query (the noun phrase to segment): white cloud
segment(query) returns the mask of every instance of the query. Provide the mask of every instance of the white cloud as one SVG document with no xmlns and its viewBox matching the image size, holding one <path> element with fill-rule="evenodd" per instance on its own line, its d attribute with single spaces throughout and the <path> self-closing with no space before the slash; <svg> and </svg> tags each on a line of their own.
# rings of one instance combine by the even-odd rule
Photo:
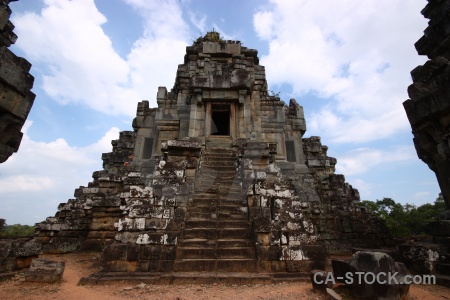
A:
<svg viewBox="0 0 450 300">
<path fill-rule="evenodd" d="M 44 91 L 56 101 L 63 104 L 71 102 L 79 103 L 101 112 L 109 114 L 124 114 L 130 116 L 135 114 L 136 102 L 145 99 L 153 100 L 151 104 L 156 105 L 155 98 L 158 86 L 165 85 L 171 88 L 178 63 L 182 62 L 186 45 L 187 27 L 181 16 L 181 9 L 176 1 L 148 1 L 126 0 L 141 14 L 144 28 L 144 35 L 134 43 L 127 58 L 123 58 L 113 49 L 111 41 L 101 27 L 107 20 L 98 10 L 93 0 L 72 1 L 68 0 L 44 0 L 45 5 L 40 14 L 28 13 L 14 16 L 15 31 L 20 36 L 17 45 L 35 65 L 33 70 L 41 72 Z"/>
<path fill-rule="evenodd" d="M 266 66 L 269 85 L 291 84 L 294 96 L 301 96 L 310 92 L 322 98 L 332 99 L 328 106 L 321 109 L 318 113 L 308 116 L 310 132 L 329 138 L 334 142 L 360 142 L 385 138 L 409 127 L 401 102 L 407 99 L 406 89 L 411 82 L 409 71 L 426 60 L 417 55 L 413 45 L 420 37 L 426 26 L 426 20 L 419 14 L 425 4 L 419 0 L 409 1 L 407 6 L 402 0 L 363 1 L 353 0 L 335 1 L 331 0 L 319 1 L 291 1 L 273 0 L 271 8 L 263 8 L 254 15 L 254 27 L 259 37 L 269 42 L 269 55 L 261 57 L 261 64 Z"/>
<path fill-rule="evenodd" d="M 254 16 L 254 25 L 256 29 L 257 27 L 257 33 L 259 37 L 259 38 L 263 39 L 270 40 L 272 37 L 274 22 L 274 17 L 272 12 L 268 11 L 258 11 Z"/>
<path fill-rule="evenodd" d="M 53 187 L 54 183 L 51 178 L 44 176 L 35 176 L 31 177 L 27 175 L 15 175 L 13 176 L 9 176 L 4 179 L 0 179 L 0 194 L 21 192 L 30 191 L 36 192 L 37 191 L 43 191 Z"/>
<path fill-rule="evenodd" d="M 353 188 L 357 189 L 362 198 L 361 200 L 365 200 L 371 196 L 372 194 L 372 184 L 368 183 L 362 179 L 357 178 L 351 180 L 351 184 Z"/>
<path fill-rule="evenodd" d="M 99 141 L 85 147 L 75 147 L 70 145 L 62 138 L 47 143 L 33 141 L 25 132 L 19 151 L 2 164 L 2 174 L 8 175 L 0 175 L 0 202 L 2 206 L 2 211 L 8 219 L 12 219 L 11 223 L 18 223 L 29 224 L 41 221 L 47 217 L 55 214 L 58 204 L 66 201 L 73 196 L 74 189 L 81 185 L 86 185 L 91 180 L 91 175 L 94 170 L 102 169 L 99 160 L 101 153 L 112 151 L 111 140 L 118 138 L 119 128 L 111 128 Z M 28 129 L 33 122 L 27 122 L 24 128 Z M 35 217 L 37 211 L 39 216 Z"/>
<path fill-rule="evenodd" d="M 206 19 L 207 19 L 206 15 L 198 16 L 198 14 L 194 12 L 189 10 L 188 13 L 189 19 L 192 24 L 199 30 L 202 35 L 204 35 L 206 30 Z"/>
<path fill-rule="evenodd" d="M 379 165 L 386 163 L 392 163 L 405 161 L 415 159 L 416 155 L 414 148 L 411 146 L 400 146 L 393 150 L 389 151 L 366 148 L 361 148 L 345 153 L 338 158 L 338 162 L 336 165 L 336 172 L 347 175 L 351 175 L 362 174 Z"/>
<path fill-rule="evenodd" d="M 430 196 L 430 193 L 428 192 L 416 192 L 415 194 L 414 192 L 413 198 L 416 200 L 429 200 Z"/>
</svg>

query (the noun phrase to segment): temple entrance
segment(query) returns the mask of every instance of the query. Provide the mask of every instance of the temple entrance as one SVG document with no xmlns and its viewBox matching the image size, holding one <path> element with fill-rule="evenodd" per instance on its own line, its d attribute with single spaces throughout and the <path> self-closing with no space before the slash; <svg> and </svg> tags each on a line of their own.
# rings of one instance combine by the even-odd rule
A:
<svg viewBox="0 0 450 300">
<path fill-rule="evenodd" d="M 213 104 L 211 111 L 211 135 L 215 135 L 228 136 L 230 135 L 230 106 L 227 104 Z"/>
</svg>

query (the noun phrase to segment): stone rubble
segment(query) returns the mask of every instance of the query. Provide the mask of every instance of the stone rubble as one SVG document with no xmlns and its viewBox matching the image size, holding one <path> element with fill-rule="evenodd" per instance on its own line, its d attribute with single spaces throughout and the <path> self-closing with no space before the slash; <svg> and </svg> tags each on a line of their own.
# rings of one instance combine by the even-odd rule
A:
<svg viewBox="0 0 450 300">
<path fill-rule="evenodd" d="M 62 279 L 65 267 L 65 262 L 48 260 L 48 259 L 37 258 L 33 260 L 29 269 L 25 274 L 25 282 L 35 282 L 52 283 L 60 281 Z"/>
</svg>

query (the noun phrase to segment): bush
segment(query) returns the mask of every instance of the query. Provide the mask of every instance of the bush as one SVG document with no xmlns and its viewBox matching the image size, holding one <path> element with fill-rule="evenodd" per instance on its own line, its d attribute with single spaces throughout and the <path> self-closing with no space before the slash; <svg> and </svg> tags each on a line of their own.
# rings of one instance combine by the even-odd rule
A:
<svg viewBox="0 0 450 300">
<path fill-rule="evenodd" d="M 0 237 L 27 237 L 34 236 L 35 231 L 35 227 L 33 226 L 17 224 L 11 225 L 6 225 L 4 220 L 5 219 L 0 219 L 0 224 L 2 220 L 3 220 L 3 226 L 0 226 Z"/>
<path fill-rule="evenodd" d="M 441 195 L 433 204 L 425 204 L 418 207 L 414 205 L 410 204 L 401 205 L 390 198 L 384 198 L 375 202 L 365 200 L 361 202 L 361 205 L 381 218 L 385 220 L 387 226 L 394 237 L 404 237 L 414 235 L 431 234 L 429 224 L 431 221 L 438 220 L 441 213 L 445 212 L 445 204 Z"/>
</svg>

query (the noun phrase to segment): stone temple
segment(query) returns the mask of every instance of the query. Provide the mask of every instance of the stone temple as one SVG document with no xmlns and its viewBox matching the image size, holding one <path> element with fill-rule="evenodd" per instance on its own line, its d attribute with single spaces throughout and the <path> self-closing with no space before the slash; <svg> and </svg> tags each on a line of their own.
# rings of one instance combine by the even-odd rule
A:
<svg viewBox="0 0 450 300">
<path fill-rule="evenodd" d="M 13 153 L 17 152 L 21 142 L 23 134 L 21 130 L 27 118 L 35 98 L 35 94 L 31 91 L 34 81 L 34 77 L 29 73 L 31 65 L 26 59 L 17 56 L 7 48 L 16 42 L 17 36 L 13 31 L 15 27 L 9 19 L 12 12 L 9 6 L 10 0 L 0 0 L 0 163 L 5 162 Z"/>
<path fill-rule="evenodd" d="M 224 41 L 214 30 L 187 47 L 184 62 L 177 67 L 175 83 L 171 91 L 161 86 L 157 92 L 157 108 L 150 108 L 148 100 L 138 103 L 132 131 L 121 132 L 118 140 L 112 141 L 113 151 L 102 155 L 103 170 L 94 172 L 92 182 L 75 190 L 74 198 L 59 205 L 56 215 L 37 225 L 38 239 L 47 253 L 64 253 L 74 251 L 102 251 L 105 272 L 95 280 L 111 274 L 171 273 L 180 274 L 191 272 L 240 272 L 265 274 L 272 278 L 305 273 L 313 269 L 325 269 L 326 254 L 351 254 L 351 247 L 381 247 L 391 243 L 385 224 L 360 206 L 358 191 L 345 182 L 344 176 L 335 174 L 336 159 L 328 156 L 326 147 L 317 136 L 304 137 L 306 130 L 303 108 L 293 98 L 287 104 L 268 92 L 264 66 L 259 65 L 257 51 L 243 46 L 239 41 Z"/>
</svg>

